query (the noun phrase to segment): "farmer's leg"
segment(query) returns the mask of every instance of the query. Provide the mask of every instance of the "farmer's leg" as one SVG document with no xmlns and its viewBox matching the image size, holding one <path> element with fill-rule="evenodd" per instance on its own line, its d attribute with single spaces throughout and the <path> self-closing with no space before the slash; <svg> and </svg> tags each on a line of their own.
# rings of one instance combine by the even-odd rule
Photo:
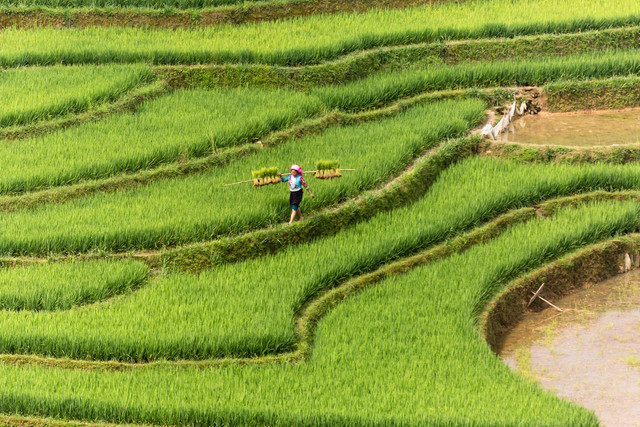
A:
<svg viewBox="0 0 640 427">
<path fill-rule="evenodd" d="M 294 220 L 296 216 L 297 212 L 297 208 L 296 206 L 292 206 L 292 210 L 290 220 L 288 224 L 291 225 Z"/>
<path fill-rule="evenodd" d="M 300 220 L 304 219 L 302 217 L 300 208 L 298 208 L 297 213 L 297 214 L 299 218 L 299 220 Z"/>
</svg>

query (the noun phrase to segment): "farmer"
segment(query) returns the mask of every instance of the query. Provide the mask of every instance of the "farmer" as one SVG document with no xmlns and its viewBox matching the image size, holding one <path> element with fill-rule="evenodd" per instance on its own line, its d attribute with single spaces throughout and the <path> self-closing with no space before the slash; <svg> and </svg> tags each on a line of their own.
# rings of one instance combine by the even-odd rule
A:
<svg viewBox="0 0 640 427">
<path fill-rule="evenodd" d="M 302 170 L 300 166 L 293 164 L 290 169 L 291 173 L 285 176 L 279 173 L 283 182 L 287 181 L 290 189 L 290 205 L 292 209 L 291 216 L 288 224 L 291 225 L 297 214 L 300 220 L 302 220 L 300 209 L 300 205 L 303 195 L 303 187 L 307 190 L 312 198 L 314 197 L 303 177 Z"/>
</svg>

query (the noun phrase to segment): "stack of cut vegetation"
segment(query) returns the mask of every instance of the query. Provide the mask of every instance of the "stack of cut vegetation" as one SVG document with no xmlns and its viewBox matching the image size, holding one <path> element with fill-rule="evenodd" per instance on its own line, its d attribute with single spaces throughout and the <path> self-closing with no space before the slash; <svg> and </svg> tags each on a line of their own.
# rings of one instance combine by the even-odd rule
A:
<svg viewBox="0 0 640 427">
<path fill-rule="evenodd" d="M 328 179 L 335 178 L 343 176 L 341 175 L 339 167 L 339 162 L 335 161 L 320 161 L 316 163 L 316 171 L 313 176 L 318 179 Z"/>
<path fill-rule="evenodd" d="M 278 174 L 278 170 L 277 167 L 273 167 L 269 168 L 263 168 L 257 171 L 252 171 L 253 179 L 253 186 L 258 187 L 271 184 L 276 184 L 281 182 L 281 178 Z"/>
</svg>

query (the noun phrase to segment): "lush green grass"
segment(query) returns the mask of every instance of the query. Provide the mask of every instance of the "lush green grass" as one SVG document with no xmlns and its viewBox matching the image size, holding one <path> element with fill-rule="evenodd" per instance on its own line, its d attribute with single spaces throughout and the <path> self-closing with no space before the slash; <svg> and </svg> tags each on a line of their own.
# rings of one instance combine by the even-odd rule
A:
<svg viewBox="0 0 640 427">
<path fill-rule="evenodd" d="M 219 7 L 219 6 L 242 5 L 260 2 L 279 3 L 287 2 L 287 0 L 0 0 L 0 7 L 10 7 L 14 6 L 25 7 L 75 8 L 143 8 L 172 10 L 172 8 L 181 9 L 195 9 Z M 296 0 L 299 1 L 314 1 L 312 0 Z"/>
<path fill-rule="evenodd" d="M 466 63 L 450 66 L 436 66 L 425 69 L 391 73 L 381 73 L 349 84 L 312 89 L 311 93 L 317 95 L 328 107 L 351 111 L 382 106 L 400 98 L 428 91 L 480 87 L 542 85 L 558 80 L 578 80 L 616 76 L 623 76 L 640 73 L 640 50 L 610 51 L 555 58 L 535 59 L 530 60 Z"/>
<path fill-rule="evenodd" d="M 285 221 L 289 216 L 288 188 L 283 184 L 254 189 L 249 183 L 225 188 L 225 184 L 252 178 L 251 171 L 266 167 L 276 166 L 286 172 L 292 163 L 300 164 L 308 170 L 312 169 L 317 161 L 326 158 L 338 159 L 344 167 L 355 168 L 356 172 L 345 172 L 343 178 L 330 180 L 315 180 L 310 176 L 305 177 L 317 198 L 306 197 L 302 204 L 303 214 L 353 197 L 365 190 L 377 187 L 397 174 L 422 151 L 447 138 L 459 135 L 480 122 L 484 116 L 484 103 L 476 100 L 442 102 L 416 107 L 396 117 L 349 127 L 332 128 L 320 135 L 308 137 L 265 150 L 226 167 L 183 178 L 156 182 L 143 188 L 111 194 L 100 194 L 61 205 L 44 206 L 22 213 L 8 213 L 0 217 L 0 253 L 15 254 L 85 251 L 94 248 L 121 250 L 136 248 L 152 248 L 214 238 L 221 235 L 240 232 Z M 166 134 L 170 130 L 159 127 Z M 77 162 L 88 160 L 85 156 Z"/>
<path fill-rule="evenodd" d="M 42 68 L 31 68 L 8 70 L 0 73 L 0 127 L 15 125 L 24 125 L 34 121 L 49 119 L 59 115 L 84 111 L 97 103 L 114 100 L 137 85 L 155 80 L 155 75 L 147 65 L 118 65 L 102 66 L 86 65 L 84 66 L 58 66 Z"/>
<path fill-rule="evenodd" d="M 66 310 L 76 306 L 84 305 L 109 298 L 134 288 L 142 284 L 147 277 L 148 269 L 144 264 L 136 261 L 126 260 L 117 262 L 107 261 L 57 263 L 50 264 L 46 263 L 0 270 L 0 310 Z"/>
<path fill-rule="evenodd" d="M 172 273 L 125 300 L 119 301 L 100 311 L 87 310 L 53 315 L 26 313 L 0 319 L 0 352 L 35 353 L 102 359 L 143 360 L 161 358 L 206 358 L 211 356 L 260 354 L 291 348 L 295 341 L 294 314 L 308 298 L 351 277 L 374 269 L 380 265 L 451 237 L 507 210 L 531 204 L 548 198 L 601 188 L 606 189 L 640 188 L 640 172 L 636 166 L 613 167 L 609 166 L 559 167 L 551 165 L 523 165 L 484 159 L 469 159 L 445 171 L 424 198 L 409 207 L 381 214 L 369 221 L 343 231 L 332 237 L 290 248 L 276 255 L 225 266 L 197 275 Z M 34 229 L 23 215 L 18 215 L 20 226 Z M 40 333 L 43 329 L 48 331 L 44 338 Z"/>
<path fill-rule="evenodd" d="M 237 26 L 233 25 L 192 30 L 159 30 L 132 28 L 43 29 L 30 30 L 6 29 L 0 35 L 0 65 L 50 64 L 62 61 L 66 63 L 150 61 L 156 63 L 183 63 L 264 62 L 285 65 L 316 63 L 351 52 L 378 46 L 455 39 L 520 35 L 548 32 L 562 32 L 640 23 L 640 5 L 634 0 L 607 1 L 595 0 L 586 3 L 578 0 L 543 0 L 525 3 L 508 0 L 485 0 L 448 4 L 434 7 L 426 6 L 397 10 L 374 10 L 360 14 L 320 15 L 290 20 Z"/>
<path fill-rule="evenodd" d="M 553 220 L 537 219 L 513 228 L 494 241 L 401 276 L 394 276 L 342 304 L 320 322 L 313 357 L 306 363 L 296 365 L 230 366 L 208 370 L 163 368 L 114 372 L 51 369 L 34 366 L 0 366 L 2 376 L 0 410 L 11 413 L 44 414 L 72 418 L 185 425 L 243 424 L 256 425 L 370 425 L 382 422 L 386 425 L 584 425 L 599 425 L 593 414 L 557 398 L 514 374 L 486 346 L 475 326 L 475 309 L 508 280 L 578 247 L 638 227 L 638 205 L 631 203 L 605 203 L 559 212 Z M 291 285 L 282 281 L 281 288 Z"/>
<path fill-rule="evenodd" d="M 595 415 L 546 393 L 514 374 L 491 352 L 476 329 L 477 313 L 509 280 L 583 245 L 639 229 L 640 208 L 633 202 L 610 202 L 559 211 L 553 219 L 534 218 L 487 244 L 384 281 L 339 305 L 319 323 L 310 360 L 297 364 L 235 366 L 199 369 L 160 366 L 116 372 L 0 364 L 0 412 L 73 419 L 176 425 L 492 425 L 598 425 Z M 221 265 L 197 275 L 158 269 L 148 279 L 149 269 L 139 262 L 99 260 L 44 264 L 0 270 L 0 352 L 80 359 L 146 361 L 258 355 L 294 349 L 296 315 L 309 299 L 356 276 L 449 239 L 507 211 L 551 198 L 592 190 L 640 189 L 640 170 L 637 166 L 525 164 L 473 157 L 447 169 L 421 200 L 409 206 L 383 213 L 340 232 L 257 259 Z M 317 161 L 329 159 L 356 170 L 335 181 L 307 179 L 317 198 L 304 197 L 302 208 L 305 215 L 375 188 L 399 173 L 419 153 L 440 143 L 443 151 L 454 149 L 444 139 L 464 133 L 484 116 L 485 104 L 472 99 L 423 105 L 378 122 L 329 129 L 322 134 L 264 149 L 233 164 L 183 178 L 160 181 L 143 187 L 0 215 L 0 254 L 48 255 L 52 252 L 146 249 L 210 239 L 285 222 L 289 214 L 286 185 L 221 187 L 225 183 L 251 178 L 251 171 L 273 166 L 284 172 L 292 162 L 312 170 Z M 394 100 L 431 90 L 532 84 L 640 74 L 636 50 L 564 58 L 438 66 L 397 74 L 382 74 L 348 85 L 314 89 L 310 93 L 249 89 L 176 92 L 142 106 L 138 111 L 37 138 L 0 145 L 0 194 L 11 194 L 115 175 L 200 156 L 256 139 L 332 108 L 353 111 L 385 105 Z M 441 6 L 312 17 L 279 22 L 172 31 L 146 28 L 5 29 L 0 32 L 0 66 L 117 62 L 314 64 L 370 47 L 419 42 L 440 42 L 445 40 L 565 32 L 640 24 L 640 4 L 630 1 L 538 0 L 526 3 L 509 0 L 482 0 Z M 85 110 L 153 78 L 148 65 L 55 67 L 1 71 L 0 75 L 0 126 L 18 125 Z M 78 2 L 91 7 L 112 1 L 131 6 L 208 6 L 224 0 L 88 0 L 24 0 L 28 2 Z"/>
<path fill-rule="evenodd" d="M 127 171 L 134 171 L 181 159 L 209 155 L 217 149 L 251 141 L 316 113 L 322 109 L 318 99 L 291 91 L 279 90 L 220 89 L 211 91 L 203 90 L 178 91 L 159 99 L 147 102 L 134 113 L 124 113 L 99 122 L 87 123 L 80 126 L 40 137 L 24 140 L 17 144 L 0 144 L 0 193 L 12 193 L 77 182 L 87 179 L 105 177 Z"/>
</svg>

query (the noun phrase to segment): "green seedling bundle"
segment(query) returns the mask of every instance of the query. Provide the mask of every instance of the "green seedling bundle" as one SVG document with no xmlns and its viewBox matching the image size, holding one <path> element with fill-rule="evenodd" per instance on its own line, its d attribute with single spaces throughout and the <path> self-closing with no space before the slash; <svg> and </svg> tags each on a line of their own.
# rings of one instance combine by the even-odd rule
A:
<svg viewBox="0 0 640 427">
<path fill-rule="evenodd" d="M 258 187 L 273 184 L 278 184 L 282 181 L 278 173 L 278 167 L 271 167 L 269 168 L 263 168 L 257 171 L 252 171 L 253 181 L 253 187 Z"/>
<path fill-rule="evenodd" d="M 253 181 L 253 187 L 259 187 L 282 182 L 277 167 L 270 167 L 268 168 L 263 168 L 256 171 L 252 171 Z M 342 177 L 339 167 L 339 162 L 335 161 L 320 161 L 316 163 L 316 170 L 312 172 L 315 179 L 326 179 Z M 240 182 L 226 185 L 231 185 L 249 181 L 242 181 Z"/>
<path fill-rule="evenodd" d="M 320 161 L 316 163 L 316 171 L 313 176 L 318 179 L 325 179 L 338 178 L 343 176 L 340 172 L 340 166 L 338 161 Z"/>
</svg>

